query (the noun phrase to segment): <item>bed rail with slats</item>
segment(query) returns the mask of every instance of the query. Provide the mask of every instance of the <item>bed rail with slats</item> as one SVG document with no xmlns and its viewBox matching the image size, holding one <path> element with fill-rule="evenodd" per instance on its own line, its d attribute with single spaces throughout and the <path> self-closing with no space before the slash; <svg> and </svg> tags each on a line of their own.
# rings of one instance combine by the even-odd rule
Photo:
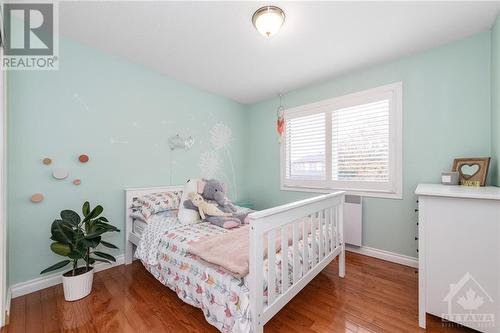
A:
<svg viewBox="0 0 500 333">
<path fill-rule="evenodd" d="M 249 284 L 253 331 L 257 333 L 262 332 L 264 324 L 270 319 L 337 256 L 339 257 L 339 277 L 345 277 L 345 247 L 343 239 L 343 216 L 344 192 L 336 192 L 280 206 L 250 214 L 250 249 Z M 281 259 L 281 276 L 277 276 L 275 261 L 280 254 Z M 263 299 L 265 282 L 267 280 L 267 301 Z M 277 250 L 276 244 L 280 245 L 281 251 Z M 288 252 L 292 254 L 289 259 Z M 268 264 L 264 265 L 266 259 Z"/>
</svg>

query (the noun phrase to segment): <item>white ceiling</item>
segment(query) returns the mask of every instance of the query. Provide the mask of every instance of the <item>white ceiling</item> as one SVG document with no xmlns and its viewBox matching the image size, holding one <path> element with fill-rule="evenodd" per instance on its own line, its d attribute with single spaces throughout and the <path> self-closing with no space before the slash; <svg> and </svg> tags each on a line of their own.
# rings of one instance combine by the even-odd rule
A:
<svg viewBox="0 0 500 333">
<path fill-rule="evenodd" d="M 87 2 L 62 2 L 60 6 L 60 28 L 61 34 L 93 47 L 121 56 L 179 80 L 243 103 L 252 103 L 350 71 L 434 47 L 490 28 L 500 7 L 500 2 L 261 2 Z M 286 12 L 286 21 L 280 32 L 269 40 L 256 32 L 251 23 L 251 16 L 260 6 L 270 4 L 279 5 Z"/>
</svg>

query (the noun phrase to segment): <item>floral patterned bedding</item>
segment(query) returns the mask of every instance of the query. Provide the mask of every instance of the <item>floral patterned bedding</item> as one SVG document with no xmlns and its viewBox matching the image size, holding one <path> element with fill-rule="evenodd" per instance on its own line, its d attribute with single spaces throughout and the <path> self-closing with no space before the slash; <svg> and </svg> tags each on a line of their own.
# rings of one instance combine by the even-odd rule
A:
<svg viewBox="0 0 500 333">
<path fill-rule="evenodd" d="M 201 309 L 204 313 L 206 320 L 222 332 L 251 332 L 251 322 L 249 298 L 249 292 L 246 278 L 237 278 L 216 267 L 201 263 L 186 251 L 187 244 L 214 235 L 230 231 L 205 222 L 188 225 L 182 225 L 177 220 L 176 214 L 172 212 L 169 214 L 149 221 L 135 255 L 140 259 L 145 267 L 157 280 L 177 293 L 178 297 L 187 303 Z M 290 284 L 292 277 L 293 250 L 288 248 Z M 276 276 L 281 277 L 281 256 L 278 252 L 276 259 Z M 281 289 L 281 281 L 277 277 L 276 286 L 276 293 Z M 264 281 L 264 302 L 266 302 L 267 288 L 267 281 Z M 309 246 L 309 258 L 312 258 L 312 250 Z M 267 272 L 267 259 L 264 263 Z M 299 244 L 301 254 L 302 241 Z M 303 258 L 299 258 L 301 263 Z"/>
</svg>

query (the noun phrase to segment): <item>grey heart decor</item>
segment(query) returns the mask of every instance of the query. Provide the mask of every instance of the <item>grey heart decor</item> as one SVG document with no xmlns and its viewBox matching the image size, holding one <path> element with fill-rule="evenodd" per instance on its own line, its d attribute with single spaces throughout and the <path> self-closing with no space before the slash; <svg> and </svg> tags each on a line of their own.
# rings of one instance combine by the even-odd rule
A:
<svg viewBox="0 0 500 333">
<path fill-rule="evenodd" d="M 469 179 L 478 173 L 480 169 L 480 165 L 476 163 L 472 164 L 463 164 L 460 169 L 460 171 L 463 177 L 467 179 Z"/>
</svg>

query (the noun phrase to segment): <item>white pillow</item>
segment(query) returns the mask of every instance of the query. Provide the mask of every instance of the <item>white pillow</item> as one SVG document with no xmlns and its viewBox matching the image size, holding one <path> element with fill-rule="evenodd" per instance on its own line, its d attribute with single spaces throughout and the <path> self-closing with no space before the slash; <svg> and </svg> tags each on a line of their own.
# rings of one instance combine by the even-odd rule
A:
<svg viewBox="0 0 500 333">
<path fill-rule="evenodd" d="M 197 186 L 199 179 L 189 179 L 184 186 L 182 193 L 179 207 L 178 216 L 179 221 L 183 224 L 192 224 L 201 220 L 200 214 L 196 210 L 186 209 L 184 206 L 184 201 L 189 200 L 188 194 L 192 192 L 197 192 Z"/>
</svg>

